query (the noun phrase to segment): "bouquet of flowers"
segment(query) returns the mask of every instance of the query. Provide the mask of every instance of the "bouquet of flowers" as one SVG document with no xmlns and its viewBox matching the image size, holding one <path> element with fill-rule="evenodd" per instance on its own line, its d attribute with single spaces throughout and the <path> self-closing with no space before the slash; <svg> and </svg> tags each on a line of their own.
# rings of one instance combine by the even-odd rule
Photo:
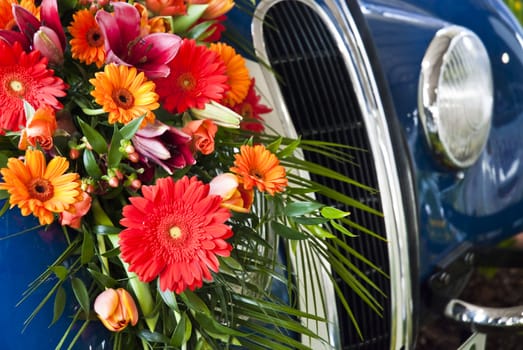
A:
<svg viewBox="0 0 523 350">
<path fill-rule="evenodd" d="M 39 288 L 47 276 L 55 276 L 54 320 L 63 316 L 65 297 L 61 287 L 69 285 L 79 306 L 71 317 L 71 323 L 83 323 L 80 332 L 91 322 L 101 322 L 109 331 L 114 349 L 197 349 L 239 347 L 246 348 L 309 348 L 295 334 L 323 340 L 313 326 L 326 321 L 323 315 L 305 311 L 296 289 L 302 278 L 317 291 L 324 273 L 335 283 L 334 273 L 349 281 L 374 309 L 378 309 L 362 284 L 352 276 L 358 271 L 345 256 L 349 254 L 364 259 L 338 240 L 338 235 L 353 236 L 343 224 L 349 212 L 316 202 L 314 194 L 318 192 L 341 202 L 350 202 L 334 191 L 317 185 L 300 171 L 320 172 L 344 182 L 352 180 L 304 160 L 298 155 L 301 148 L 336 157 L 340 161 L 351 161 L 344 148 L 318 142 L 290 139 L 268 132 L 262 116 L 272 110 L 264 104 L 243 58 L 231 45 L 221 41 L 226 14 L 235 4 L 230 0 L 156 0 L 132 1 L 85 0 L 0 0 L 0 194 L 5 203 L 1 212 L 18 209 L 25 216 L 35 216 L 41 225 L 59 225 L 68 244 L 62 255 L 35 282 L 33 289 Z M 293 275 L 292 256 L 298 251 L 312 268 L 302 276 Z M 282 284 L 283 296 L 271 291 L 276 283 Z M 341 302 L 350 314 L 349 304 L 340 293 Z M 58 348 L 69 338 L 69 328 Z"/>
</svg>

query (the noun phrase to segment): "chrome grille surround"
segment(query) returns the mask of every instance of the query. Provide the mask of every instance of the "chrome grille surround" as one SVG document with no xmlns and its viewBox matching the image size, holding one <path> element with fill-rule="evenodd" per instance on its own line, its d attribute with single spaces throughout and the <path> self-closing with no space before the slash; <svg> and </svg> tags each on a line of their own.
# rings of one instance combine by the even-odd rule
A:
<svg viewBox="0 0 523 350">
<path fill-rule="evenodd" d="M 412 300 L 411 292 L 412 286 L 408 248 L 406 219 L 393 149 L 383 106 L 381 102 L 375 77 L 359 31 L 347 5 L 332 1 L 317 2 L 306 0 L 298 0 L 309 7 L 321 18 L 333 37 L 341 54 L 350 77 L 369 141 L 370 151 L 374 157 L 378 185 L 388 244 L 389 272 L 391 281 L 389 298 L 391 311 L 390 349 L 410 349 L 413 343 Z M 267 54 L 263 29 L 265 17 L 271 8 L 278 3 L 292 0 L 262 0 L 256 9 L 252 26 L 253 42 L 256 53 L 262 62 L 270 62 Z M 284 100 L 278 83 L 273 73 L 265 69 L 264 74 L 272 100 L 276 102 L 274 108 L 289 137 L 296 137 L 297 133 Z M 329 337 L 332 348 L 339 349 L 339 336 L 337 326 L 329 327 Z M 329 322 L 337 323 L 336 306 L 331 304 L 334 298 L 328 298 L 331 303 L 326 310 Z M 326 280 L 325 284 L 327 292 L 333 293 L 332 284 Z"/>
</svg>

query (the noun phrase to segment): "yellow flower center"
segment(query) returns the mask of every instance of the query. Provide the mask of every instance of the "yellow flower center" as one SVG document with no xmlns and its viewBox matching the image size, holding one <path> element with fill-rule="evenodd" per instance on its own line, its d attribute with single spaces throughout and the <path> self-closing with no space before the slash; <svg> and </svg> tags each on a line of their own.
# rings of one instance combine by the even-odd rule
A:
<svg viewBox="0 0 523 350">
<path fill-rule="evenodd" d="M 178 226 L 174 226 L 170 228 L 169 231 L 170 236 L 174 239 L 176 239 L 180 238 L 182 234 L 181 230 Z"/>
<path fill-rule="evenodd" d="M 33 198 L 38 200 L 44 202 L 52 198 L 54 193 L 53 192 L 53 186 L 49 180 L 40 178 L 36 178 L 31 181 L 28 189 L 29 195 Z"/>
<path fill-rule="evenodd" d="M 117 88 L 113 90 L 112 98 L 113 100 L 119 108 L 125 109 L 129 109 L 134 106 L 134 97 L 133 95 L 128 89 L 124 88 Z"/>
<path fill-rule="evenodd" d="M 25 92 L 25 88 L 24 84 L 21 81 L 14 79 L 8 82 L 8 89 L 11 94 L 17 97 L 21 97 L 24 96 Z"/>
</svg>

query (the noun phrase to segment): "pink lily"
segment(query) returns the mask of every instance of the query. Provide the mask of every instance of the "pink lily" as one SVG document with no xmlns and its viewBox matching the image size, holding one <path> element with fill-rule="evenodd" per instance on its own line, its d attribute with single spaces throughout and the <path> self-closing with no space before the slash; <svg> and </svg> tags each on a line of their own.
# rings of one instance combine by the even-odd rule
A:
<svg viewBox="0 0 523 350">
<path fill-rule="evenodd" d="M 15 21 L 20 32 L 5 30 L 0 31 L 0 38 L 12 44 L 15 41 L 20 42 L 26 51 L 37 49 L 53 63 L 57 64 L 61 64 L 66 44 L 66 38 L 63 28 L 61 24 L 56 0 L 43 0 L 40 7 L 40 20 L 27 10 L 18 4 L 12 4 L 12 10 Z"/>
<path fill-rule="evenodd" d="M 106 63 L 114 62 L 115 63 L 129 66 L 133 66 L 142 71 L 151 79 L 155 78 L 166 77 L 170 71 L 167 64 L 177 53 L 181 43 L 181 38 L 174 34 L 170 33 L 153 33 L 142 35 L 140 25 L 140 15 L 137 9 L 133 6 L 127 3 L 121 2 L 113 2 L 114 13 L 111 14 L 105 11 L 98 11 L 95 18 L 105 38 L 105 47 L 107 54 Z"/>
<path fill-rule="evenodd" d="M 2 40 L 9 44 L 11 46 L 13 46 L 15 42 L 17 42 L 22 45 L 23 50 L 27 52 L 31 51 L 31 43 L 24 34 L 21 33 L 16 31 L 11 30 L 1 29 L 0 32 L 0 40 Z"/>
<path fill-rule="evenodd" d="M 138 130 L 132 139 L 133 144 L 136 150 L 145 161 L 145 164 L 149 160 L 161 166 L 168 174 L 172 175 L 174 169 L 182 168 L 186 166 L 195 164 L 196 162 L 190 149 L 191 136 L 188 135 L 174 127 L 155 121 Z"/>
</svg>

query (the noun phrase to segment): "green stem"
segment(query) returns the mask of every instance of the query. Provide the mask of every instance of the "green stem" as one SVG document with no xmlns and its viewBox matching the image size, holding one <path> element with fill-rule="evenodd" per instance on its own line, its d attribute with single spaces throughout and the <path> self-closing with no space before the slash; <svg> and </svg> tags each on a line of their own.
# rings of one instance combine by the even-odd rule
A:
<svg viewBox="0 0 523 350">
<path fill-rule="evenodd" d="M 129 271 L 127 263 L 123 261 L 120 256 L 120 261 L 121 261 L 129 278 L 129 282 L 136 296 L 148 327 L 151 332 L 154 332 L 158 320 L 159 314 L 154 312 L 154 302 L 149 287 L 149 285 L 140 281 L 135 273 Z M 113 223 L 101 206 L 100 202 L 96 199 L 94 199 L 91 207 L 97 224 L 114 227 Z M 117 234 L 111 234 L 107 236 L 112 244 L 113 248 L 117 248 L 119 245 Z M 105 249 L 104 245 L 103 249 Z"/>
<path fill-rule="evenodd" d="M 154 303 L 150 292 L 149 285 L 140 281 L 135 273 L 128 271 L 128 264 L 123 261 L 121 261 L 126 271 L 129 278 L 129 282 L 139 302 L 147 324 L 151 332 L 154 332 L 155 328 L 159 315 L 158 313 L 154 313 Z M 112 234 L 108 236 L 114 248 L 119 247 L 118 240 L 118 235 Z"/>
</svg>

